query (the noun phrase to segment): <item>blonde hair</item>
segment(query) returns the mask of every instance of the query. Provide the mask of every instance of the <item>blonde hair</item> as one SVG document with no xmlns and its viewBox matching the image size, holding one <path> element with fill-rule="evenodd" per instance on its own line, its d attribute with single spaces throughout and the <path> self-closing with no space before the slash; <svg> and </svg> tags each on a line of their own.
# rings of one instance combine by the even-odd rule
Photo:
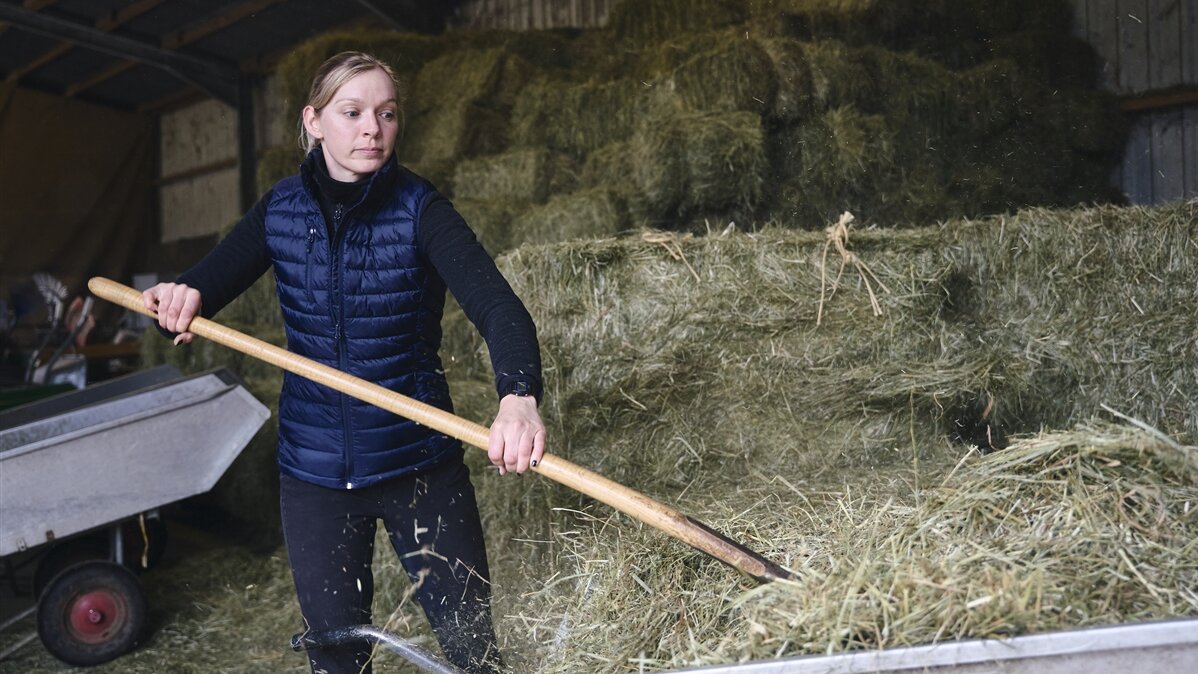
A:
<svg viewBox="0 0 1198 674">
<path fill-rule="evenodd" d="M 403 127 L 401 86 L 397 76 L 390 66 L 383 61 L 367 53 L 352 51 L 345 51 L 328 58 L 316 71 L 306 105 L 313 107 L 318 114 L 332 99 L 341 86 L 357 75 L 375 69 L 383 71 L 391 80 L 395 87 L 397 102 L 401 103 L 399 107 L 399 118 L 401 134 Z M 306 154 L 319 145 L 320 140 L 310 135 L 304 125 L 302 111 L 299 122 L 299 144 Z"/>
</svg>

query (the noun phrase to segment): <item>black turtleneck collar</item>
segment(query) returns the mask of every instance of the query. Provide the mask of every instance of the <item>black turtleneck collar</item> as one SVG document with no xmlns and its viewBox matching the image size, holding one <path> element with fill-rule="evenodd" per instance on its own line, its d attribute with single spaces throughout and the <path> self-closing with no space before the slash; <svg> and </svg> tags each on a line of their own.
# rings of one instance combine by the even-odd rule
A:
<svg viewBox="0 0 1198 674">
<path fill-rule="evenodd" d="M 338 203 L 348 206 L 355 204 L 360 200 L 371 181 L 373 174 L 366 175 L 353 182 L 343 182 L 331 177 L 327 167 L 327 162 L 322 153 L 313 163 L 314 173 L 319 190 L 322 196 Z"/>
<path fill-rule="evenodd" d="M 334 236 L 338 224 L 335 217 L 335 213 L 342 213 L 344 218 L 351 215 L 360 216 L 366 211 L 372 210 L 389 191 L 388 187 L 393 184 L 397 175 L 397 165 L 394 152 L 380 170 L 352 182 L 343 182 L 335 179 L 329 173 L 322 146 L 316 146 L 304 161 L 301 171 L 326 220 L 330 238 Z M 364 204 L 364 199 L 370 200 Z"/>
</svg>

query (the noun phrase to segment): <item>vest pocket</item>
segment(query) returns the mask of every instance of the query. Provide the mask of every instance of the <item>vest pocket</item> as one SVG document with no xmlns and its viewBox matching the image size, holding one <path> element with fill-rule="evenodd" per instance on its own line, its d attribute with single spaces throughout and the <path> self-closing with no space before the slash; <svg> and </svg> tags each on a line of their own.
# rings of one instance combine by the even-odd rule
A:
<svg viewBox="0 0 1198 674">
<path fill-rule="evenodd" d="M 309 223 L 309 227 L 306 242 L 305 288 L 308 301 L 315 302 L 315 294 L 312 285 L 313 251 L 316 234 L 315 226 Z"/>
</svg>

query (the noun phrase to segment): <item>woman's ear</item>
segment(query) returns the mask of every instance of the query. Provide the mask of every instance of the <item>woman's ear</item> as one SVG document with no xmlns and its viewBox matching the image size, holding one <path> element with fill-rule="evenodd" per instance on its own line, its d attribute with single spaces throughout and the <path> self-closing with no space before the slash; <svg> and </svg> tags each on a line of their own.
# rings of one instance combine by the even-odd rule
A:
<svg viewBox="0 0 1198 674">
<path fill-rule="evenodd" d="M 305 129 L 310 136 L 317 140 L 322 140 L 322 134 L 320 131 L 320 119 L 319 115 L 312 105 L 308 105 L 303 110 L 302 117 Z"/>
</svg>

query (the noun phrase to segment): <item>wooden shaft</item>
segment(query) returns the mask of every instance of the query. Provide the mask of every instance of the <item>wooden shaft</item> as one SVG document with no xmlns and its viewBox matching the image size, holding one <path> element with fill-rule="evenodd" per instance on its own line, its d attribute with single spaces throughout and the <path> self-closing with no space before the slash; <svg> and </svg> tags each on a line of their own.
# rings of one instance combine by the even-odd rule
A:
<svg viewBox="0 0 1198 674">
<path fill-rule="evenodd" d="M 659 530 L 761 581 L 793 577 L 789 572 L 742 545 L 722 535 L 703 524 L 645 495 L 562 458 L 546 453 L 533 470 L 553 480 L 606 504 Z M 440 409 L 316 362 L 202 317 L 195 317 L 189 325 L 190 332 L 269 363 L 434 429 L 485 451 L 489 443 L 489 429 Z M 156 318 L 156 313 L 145 308 L 141 292 L 100 276 L 89 280 L 89 288 L 95 295 L 136 312 Z"/>
</svg>

